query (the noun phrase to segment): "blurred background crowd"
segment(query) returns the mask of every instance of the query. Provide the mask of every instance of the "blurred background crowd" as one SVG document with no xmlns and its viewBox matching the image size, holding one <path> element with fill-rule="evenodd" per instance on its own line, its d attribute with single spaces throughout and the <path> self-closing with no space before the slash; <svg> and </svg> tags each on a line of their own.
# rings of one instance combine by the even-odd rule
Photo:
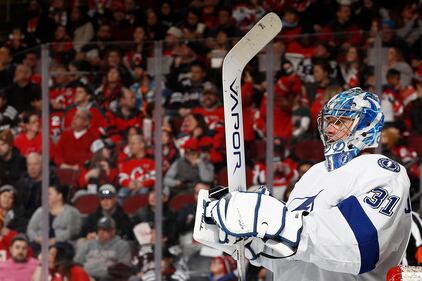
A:
<svg viewBox="0 0 422 281">
<path fill-rule="evenodd" d="M 414 201 L 415 221 L 419 221 L 420 161 L 422 150 L 422 25 L 420 1 L 332 0 L 227 0 L 194 0 L 154 1 L 118 0 L 30 0 L 13 3 L 3 27 L 0 48 L 0 243 L 0 280 L 40 280 L 41 208 L 42 153 L 41 122 L 42 102 L 41 44 L 48 43 L 50 124 L 50 185 L 48 193 L 48 206 L 50 215 L 49 266 L 52 280 L 155 280 L 153 256 L 155 197 L 154 125 L 153 118 L 156 85 L 152 66 L 155 53 L 154 41 L 162 40 L 165 75 L 162 87 L 164 122 L 162 127 L 163 179 L 163 249 L 161 267 L 164 280 L 237 280 L 233 259 L 191 241 L 198 190 L 228 185 L 225 165 L 224 112 L 222 103 L 221 66 L 224 55 L 269 10 L 278 13 L 283 19 L 283 31 L 272 43 L 276 73 L 272 78 L 274 89 L 274 148 L 273 195 L 285 201 L 295 183 L 314 163 L 323 160 L 323 151 L 317 131 L 317 117 L 324 103 L 341 90 L 358 87 L 375 92 L 377 82 L 383 87 L 379 93 L 386 122 L 382 135 L 380 152 L 401 163 L 408 169 Z M 263 63 L 256 57 L 245 69 L 242 80 L 242 96 L 248 184 L 252 188 L 266 184 L 266 112 L 268 83 Z M 413 236 L 405 262 L 412 265 L 422 263 L 422 240 Z M 266 270 L 249 266 L 247 280 L 263 280 Z M 376 66 L 381 63 L 381 81 L 377 81 Z M 375 49 L 377 39 L 382 48 Z M 6 279 L 16 275 L 22 279 Z M 382 62 L 375 60 L 381 54 Z"/>
</svg>

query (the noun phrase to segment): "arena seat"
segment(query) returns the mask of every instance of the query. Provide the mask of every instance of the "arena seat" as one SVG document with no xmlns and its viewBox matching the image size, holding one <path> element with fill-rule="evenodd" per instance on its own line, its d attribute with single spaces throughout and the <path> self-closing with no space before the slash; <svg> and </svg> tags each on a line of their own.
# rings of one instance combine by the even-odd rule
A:
<svg viewBox="0 0 422 281">
<path fill-rule="evenodd" d="M 324 153 L 323 155 L 324 148 L 322 143 L 320 140 L 314 139 L 316 140 L 304 140 L 296 144 L 293 148 L 295 155 L 302 160 L 307 160 L 312 161 L 316 163 L 324 160 Z"/>
<path fill-rule="evenodd" d="M 88 215 L 92 213 L 96 210 L 99 205 L 99 198 L 97 194 L 84 194 L 79 196 L 75 199 L 73 203 L 74 207 L 78 209 L 82 216 L 83 215 Z"/>
<path fill-rule="evenodd" d="M 170 201 L 170 208 L 176 212 L 180 211 L 185 205 L 190 204 L 196 204 L 195 195 L 193 194 L 181 194 L 174 196 Z"/>
<path fill-rule="evenodd" d="M 412 148 L 417 152 L 419 157 L 422 157 L 422 135 L 410 135 L 412 136 L 408 136 L 407 139 L 408 145 Z"/>
<path fill-rule="evenodd" d="M 134 194 L 136 195 L 131 195 L 124 200 L 122 206 L 126 214 L 130 216 L 134 215 L 138 210 L 148 204 L 148 195 Z"/>
</svg>

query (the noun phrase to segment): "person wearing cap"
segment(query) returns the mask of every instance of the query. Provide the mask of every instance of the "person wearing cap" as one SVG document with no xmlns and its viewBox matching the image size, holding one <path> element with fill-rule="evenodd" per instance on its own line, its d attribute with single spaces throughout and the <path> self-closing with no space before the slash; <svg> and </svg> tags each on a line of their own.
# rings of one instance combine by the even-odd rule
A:
<svg viewBox="0 0 422 281">
<path fill-rule="evenodd" d="M 10 253 L 10 257 L 4 262 L 0 262 L 0 280 L 9 281 L 26 281 L 30 280 L 38 264 L 37 260 L 29 256 L 30 247 L 27 239 L 24 235 L 20 234 L 13 238 L 9 249 Z"/>
<path fill-rule="evenodd" d="M 132 224 L 130 219 L 123 209 L 117 202 L 117 193 L 116 189 L 113 185 L 109 184 L 104 184 L 98 189 L 98 193 L 100 201 L 100 205 L 99 206 L 94 213 L 89 214 L 85 220 L 83 226 L 82 225 L 81 237 L 91 240 L 97 238 L 97 222 L 101 217 L 106 216 L 113 218 L 116 223 L 116 234 L 125 239 L 133 239 Z"/>
<path fill-rule="evenodd" d="M 200 114 L 204 116 L 209 129 L 214 129 L 220 126 L 224 123 L 224 109 L 221 103 L 218 90 L 214 84 L 208 82 L 204 84 L 203 92 L 200 101 L 200 106 L 193 108 L 192 113 Z"/>
<path fill-rule="evenodd" d="M 75 114 L 72 120 L 72 125 L 70 129 L 64 130 L 59 138 L 54 155 L 54 162 L 59 168 L 72 169 L 78 171 L 83 164 L 92 157 L 92 153 L 90 149 L 92 142 L 99 138 L 99 132 L 94 130 L 90 127 L 92 116 L 89 110 L 80 108 Z M 78 148 L 76 149 L 68 149 L 70 148 Z"/>
<path fill-rule="evenodd" d="M 120 263 L 126 265 L 130 265 L 131 257 L 131 250 L 128 242 L 120 238 L 120 236 L 116 234 L 116 224 L 114 219 L 106 216 L 100 218 L 96 224 L 97 228 L 97 239 L 88 240 L 78 248 L 74 261 L 82 265 L 87 273 L 98 281 L 111 281 L 112 279 L 108 271 L 110 267 L 112 267 Z"/>
<path fill-rule="evenodd" d="M 71 128 L 73 119 L 78 109 L 82 108 L 90 111 L 92 117 L 90 125 L 91 128 L 97 130 L 101 130 L 105 129 L 106 125 L 106 120 L 104 115 L 101 110 L 98 106 L 93 100 L 93 91 L 90 86 L 79 83 L 75 88 L 75 92 L 74 96 L 73 103 L 66 108 L 63 119 L 63 128 L 66 129 Z"/>
<path fill-rule="evenodd" d="M 214 167 L 209 161 L 200 157 L 200 150 L 199 141 L 195 138 L 191 137 L 181 146 L 184 150 L 184 156 L 172 163 L 164 178 L 164 185 L 170 188 L 171 192 L 175 194 L 188 193 L 194 194 L 194 184 L 199 181 L 210 182 L 214 181 Z"/>
<path fill-rule="evenodd" d="M 16 129 L 16 128 L 18 124 L 18 113 L 16 109 L 12 106 L 8 104 L 7 95 L 7 93 L 5 89 L 0 89 L 0 131 L 8 129 Z"/>
<path fill-rule="evenodd" d="M 48 190 L 48 206 L 50 219 L 49 228 L 50 228 L 49 235 L 49 245 L 60 242 L 78 239 L 81 229 L 82 219 L 78 210 L 74 207 L 66 203 L 67 201 L 69 189 L 67 186 L 60 185 L 56 182 L 50 182 L 50 186 Z M 27 232 L 28 237 L 35 252 L 41 249 L 42 235 L 42 207 L 39 207 L 35 212 L 28 223 Z"/>
<path fill-rule="evenodd" d="M 22 173 L 26 170 L 26 166 L 25 159 L 20 153 L 18 149 L 14 147 L 14 136 L 10 130 L 5 130 L 0 132 L 0 169 L 5 175 L 5 181 L 10 184 L 14 185 L 19 178 Z"/>
<path fill-rule="evenodd" d="M 28 219 L 25 218 L 24 214 L 24 210 L 23 206 L 17 203 L 17 197 L 18 197 L 16 189 L 11 185 L 5 185 L 0 187 L 0 216 L 3 220 L 3 226 L 5 230 L 13 230 L 19 232 L 25 232 Z"/>
<path fill-rule="evenodd" d="M 87 185 L 94 185 L 98 187 L 106 183 L 117 183 L 118 177 L 118 172 L 116 160 L 116 156 L 114 152 L 115 144 L 109 139 L 96 139 L 91 145 L 91 151 L 93 155 L 89 161 L 85 162 L 81 169 L 79 177 L 79 188 L 84 188 L 76 192 L 86 191 Z"/>
</svg>

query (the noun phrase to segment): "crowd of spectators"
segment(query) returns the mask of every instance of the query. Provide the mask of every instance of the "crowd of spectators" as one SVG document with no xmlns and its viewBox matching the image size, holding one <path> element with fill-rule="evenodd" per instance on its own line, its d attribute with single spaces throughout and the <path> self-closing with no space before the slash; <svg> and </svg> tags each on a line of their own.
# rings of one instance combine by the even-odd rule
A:
<svg viewBox="0 0 422 281">
<path fill-rule="evenodd" d="M 375 92 L 375 50 L 382 53 L 382 91 L 380 95 L 386 123 L 381 140 L 383 153 L 405 165 L 411 178 L 413 195 L 419 191 L 419 159 L 415 147 L 408 145 L 407 138 L 422 134 L 421 7 L 419 1 L 333 0 L 320 1 L 266 0 L 232 1 L 205 0 L 153 1 L 118 0 L 96 1 L 30 0 L 23 25 L 12 29 L 7 41 L 0 44 L 0 252 L 0 277 L 5 274 L 3 269 L 21 271 L 24 280 L 33 273 L 34 281 L 41 278 L 35 259 L 40 250 L 41 236 L 41 186 L 42 172 L 40 44 L 49 43 L 50 160 L 51 182 L 48 192 L 50 220 L 49 263 L 52 280 L 89 280 L 154 280 L 153 241 L 160 238 L 164 246 L 162 272 L 166 279 L 188 280 L 188 273 L 212 273 L 203 280 L 235 280 L 233 264 L 229 257 L 204 258 L 216 254 L 192 241 L 196 193 L 227 181 L 225 163 L 224 112 L 222 105 L 221 74 L 222 59 L 232 45 L 268 11 L 277 12 L 283 19 L 283 32 L 272 42 L 277 70 L 274 76 L 274 195 L 285 201 L 293 185 L 314 162 L 322 159 L 322 153 L 309 159 L 297 148 L 302 143 L 315 143 L 318 139 L 316 119 L 324 103 L 339 91 L 359 86 Z M 258 60 L 254 59 L 245 69 L 242 81 L 242 94 L 248 185 L 257 186 L 266 183 L 265 155 L 267 83 Z M 154 225 L 156 164 L 154 160 L 153 113 L 156 84 L 147 64 L 154 55 L 154 43 L 157 39 L 164 41 L 163 64 L 169 68 L 163 83 L 164 123 L 162 127 L 163 177 L 163 236 L 156 239 Z M 81 197 L 97 194 L 98 209 L 83 215 L 76 203 Z M 144 206 L 129 214 L 124 204 L 137 195 L 145 199 Z M 190 198 L 177 209 L 174 201 Z M 376 40 L 381 40 L 382 49 L 375 49 Z M 250 273 L 261 277 L 263 270 Z"/>
</svg>

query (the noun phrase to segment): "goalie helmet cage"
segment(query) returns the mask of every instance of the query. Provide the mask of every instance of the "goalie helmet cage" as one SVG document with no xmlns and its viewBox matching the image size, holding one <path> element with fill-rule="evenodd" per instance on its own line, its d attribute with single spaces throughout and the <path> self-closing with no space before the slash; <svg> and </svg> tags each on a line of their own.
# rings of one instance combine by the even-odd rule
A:
<svg viewBox="0 0 422 281">
<path fill-rule="evenodd" d="M 422 281 L 422 265 L 421 267 L 415 266 L 395 266 L 388 271 L 387 276 L 387 281 Z"/>
</svg>

